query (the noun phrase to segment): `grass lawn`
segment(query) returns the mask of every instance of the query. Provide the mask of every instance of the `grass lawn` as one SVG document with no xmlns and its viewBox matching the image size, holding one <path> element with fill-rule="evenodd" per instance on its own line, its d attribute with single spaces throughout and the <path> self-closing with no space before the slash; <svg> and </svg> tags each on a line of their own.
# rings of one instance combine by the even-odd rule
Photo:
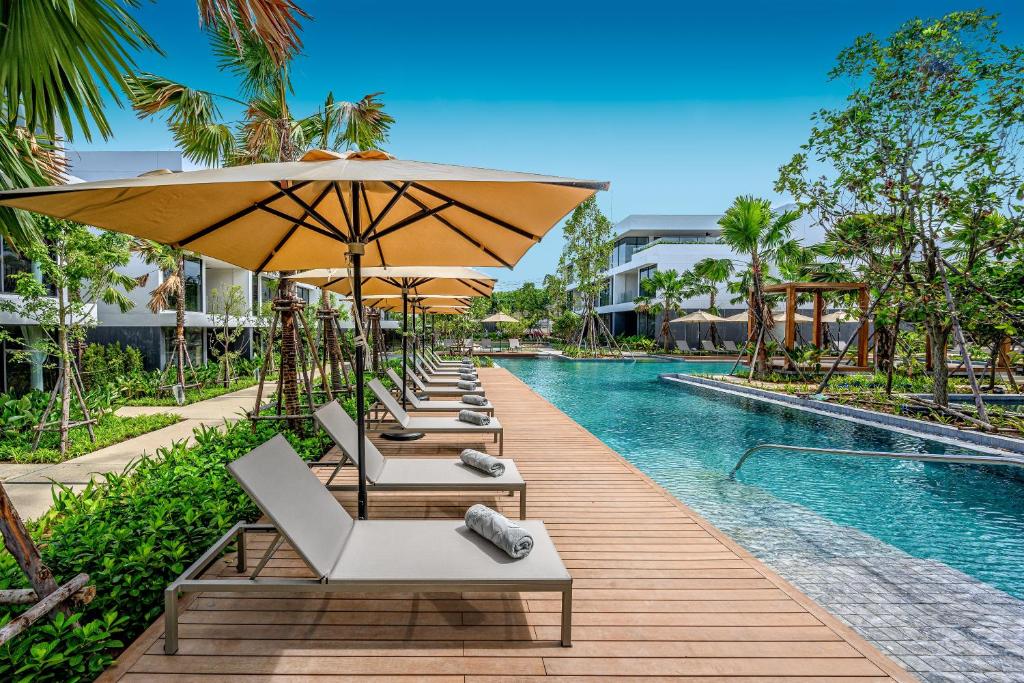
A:
<svg viewBox="0 0 1024 683">
<path fill-rule="evenodd" d="M 38 449 L 33 452 L 31 447 L 33 435 L 31 432 L 19 434 L 15 436 L 6 435 L 0 445 L 0 461 L 20 463 L 56 463 L 82 455 L 170 425 L 180 421 L 180 416 L 171 414 L 159 414 L 130 417 L 123 417 L 105 413 L 94 426 L 96 442 L 91 442 L 86 427 L 77 427 L 70 432 L 70 445 L 67 457 L 61 458 L 59 451 L 59 434 L 55 431 L 44 433 Z"/>
</svg>

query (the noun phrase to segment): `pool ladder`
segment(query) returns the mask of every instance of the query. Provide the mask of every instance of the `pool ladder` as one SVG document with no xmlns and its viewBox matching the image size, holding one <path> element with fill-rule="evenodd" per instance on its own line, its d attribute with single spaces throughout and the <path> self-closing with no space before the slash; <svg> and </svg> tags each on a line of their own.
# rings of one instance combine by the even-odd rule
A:
<svg viewBox="0 0 1024 683">
<path fill-rule="evenodd" d="M 745 451 L 729 474 L 729 478 L 733 478 L 750 456 L 759 451 L 766 450 L 778 450 L 798 453 L 827 454 L 886 459 L 898 459 L 958 464 L 989 465 L 1024 467 L 1024 457 L 993 455 L 938 454 L 887 452 L 830 448 L 821 448 L 781 444 L 765 443 L 753 446 Z"/>
</svg>

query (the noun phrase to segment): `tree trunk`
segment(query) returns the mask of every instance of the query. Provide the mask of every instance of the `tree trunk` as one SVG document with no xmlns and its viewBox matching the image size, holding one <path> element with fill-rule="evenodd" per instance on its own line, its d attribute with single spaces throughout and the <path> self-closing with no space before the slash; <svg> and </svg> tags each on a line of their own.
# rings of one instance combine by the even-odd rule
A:
<svg viewBox="0 0 1024 683">
<path fill-rule="evenodd" d="M 933 400 L 936 404 L 944 407 L 948 405 L 948 368 L 946 355 L 950 330 L 947 326 L 926 321 L 926 326 L 929 336 L 929 341 L 933 363 L 932 375 L 933 379 Z"/>
<path fill-rule="evenodd" d="M 281 354 L 279 372 L 279 391 L 283 396 L 286 415 L 299 415 L 299 402 L 297 380 L 296 331 L 294 311 L 291 307 L 285 307 L 280 313 L 281 319 Z M 288 276 L 291 272 L 281 273 L 278 283 L 277 300 L 275 306 L 286 301 L 292 302 L 294 285 Z M 289 429 L 298 430 L 300 425 L 298 420 L 288 420 Z"/>
<path fill-rule="evenodd" d="M 185 256 L 181 255 L 178 262 L 177 272 L 178 282 L 178 290 L 176 298 L 176 336 L 175 353 L 177 357 L 176 379 L 178 385 L 185 386 L 185 314 L 185 283 L 184 279 L 185 263 Z"/>
<path fill-rule="evenodd" d="M 67 314 L 65 300 L 65 292 L 61 289 L 58 293 L 58 339 L 61 367 L 58 380 L 61 384 L 61 412 L 59 428 L 59 451 L 62 457 L 66 456 L 69 446 L 71 390 L 72 375 L 70 349 L 68 338 L 67 321 Z"/>
<path fill-rule="evenodd" d="M 672 335 L 670 321 L 671 319 L 671 315 L 668 306 L 668 302 L 666 301 L 663 307 L 663 312 L 661 332 L 665 352 L 670 354 L 671 350 Z"/>
<path fill-rule="evenodd" d="M 751 372 L 756 379 L 762 379 L 767 371 L 767 353 L 765 348 L 767 340 L 767 333 L 765 317 L 766 313 L 764 302 L 760 256 L 756 250 L 751 252 L 751 262 L 754 316 L 754 337 L 762 340 L 759 351 L 753 355 Z"/>
<path fill-rule="evenodd" d="M 991 364 L 989 380 L 989 391 L 992 392 L 994 390 L 998 363 L 999 363 L 1002 341 L 1001 339 L 993 344 L 990 357 L 990 364 Z"/>
</svg>

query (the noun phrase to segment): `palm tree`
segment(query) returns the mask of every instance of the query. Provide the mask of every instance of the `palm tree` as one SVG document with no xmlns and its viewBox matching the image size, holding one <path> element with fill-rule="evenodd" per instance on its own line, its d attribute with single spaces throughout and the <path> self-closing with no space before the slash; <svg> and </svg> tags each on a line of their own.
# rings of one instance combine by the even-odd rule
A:
<svg viewBox="0 0 1024 683">
<path fill-rule="evenodd" d="M 765 336 L 769 334 L 770 310 L 765 301 L 763 287 L 771 267 L 786 262 L 800 247 L 798 242 L 790 239 L 792 225 L 799 216 L 797 211 L 787 211 L 780 214 L 773 211 L 769 200 L 747 196 L 739 196 L 718 222 L 722 229 L 722 239 L 734 252 L 746 255 L 749 259 L 750 304 L 754 319 L 753 339 L 759 350 L 754 360 L 752 370 L 755 376 L 764 376 L 768 360 L 764 351 Z"/>
<path fill-rule="evenodd" d="M 220 22 L 208 28 L 210 43 L 222 69 L 238 76 L 238 92 L 233 95 L 224 95 L 196 89 L 153 74 L 141 73 L 128 79 L 130 101 L 140 118 L 163 116 L 178 145 L 187 157 L 199 163 L 228 166 L 267 162 L 295 161 L 307 150 L 316 146 L 333 149 L 374 147 L 385 141 L 393 118 L 385 112 L 376 92 L 356 102 L 336 101 L 332 92 L 325 96 L 323 106 L 313 113 L 299 117 L 293 114 L 288 98 L 292 91 L 288 64 L 295 53 L 291 51 L 284 60 L 278 60 L 264 42 L 252 33 L 233 34 L 230 25 Z M 296 351 L 296 326 L 292 308 L 280 310 L 281 356 L 279 382 L 287 415 L 299 415 Z M 219 101 L 243 105 L 242 119 L 234 121 L 223 119 L 218 106 Z M 277 299 L 295 300 L 294 282 L 283 276 L 279 281 Z"/>
<path fill-rule="evenodd" d="M 161 273 L 165 274 L 160 284 L 150 292 L 148 308 L 155 314 L 167 309 L 173 300 L 176 312 L 176 329 L 174 350 L 176 370 L 176 383 L 184 387 L 185 383 L 184 369 L 186 365 L 185 324 L 185 277 L 184 272 L 186 255 L 186 251 L 144 239 L 136 239 L 132 249 L 141 256 L 146 263 L 157 267 Z"/>
<path fill-rule="evenodd" d="M 636 310 L 640 312 L 649 312 L 655 315 L 662 315 L 662 322 L 660 335 L 666 352 L 670 352 L 673 339 L 670 322 L 674 313 L 680 311 L 682 300 L 691 295 L 691 284 L 675 270 L 670 269 L 665 271 L 657 270 L 648 278 L 641 281 L 641 295 L 634 300 Z"/>
<path fill-rule="evenodd" d="M 123 74 L 134 67 L 132 52 L 156 46 L 144 29 L 126 12 L 122 4 L 103 0 L 54 0 L 43 2 L 2 2 L 0 6 L 0 94 L 0 190 L 61 182 L 64 176 L 64 163 L 58 147 L 61 138 L 71 142 L 78 134 L 90 141 L 95 134 L 106 140 L 112 133 L 103 109 L 105 96 L 116 101 L 124 86 Z M 39 233 L 33 218 L 27 213 L 5 207 L 0 209 L 0 235 L 22 249 L 38 239 Z"/>
<path fill-rule="evenodd" d="M 732 260 L 727 258 L 716 259 L 708 257 L 697 262 L 692 268 L 692 272 L 696 281 L 696 287 L 700 294 L 707 294 L 709 298 L 709 312 L 718 316 L 719 312 L 716 299 L 719 287 L 730 279 L 734 271 L 734 264 Z M 717 328 L 713 322 L 709 327 L 709 332 L 713 344 L 717 346 L 718 342 Z"/>
</svg>

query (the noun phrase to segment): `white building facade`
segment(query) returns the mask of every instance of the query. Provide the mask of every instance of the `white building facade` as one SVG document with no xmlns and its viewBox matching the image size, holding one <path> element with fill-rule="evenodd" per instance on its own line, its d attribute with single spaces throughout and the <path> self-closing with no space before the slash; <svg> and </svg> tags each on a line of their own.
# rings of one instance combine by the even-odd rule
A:
<svg viewBox="0 0 1024 683">
<path fill-rule="evenodd" d="M 720 215 L 655 215 L 633 214 L 616 224 L 617 235 L 607 275 L 607 285 L 599 301 L 598 312 L 615 335 L 658 337 L 661 319 L 649 313 L 637 312 L 634 301 L 640 294 L 640 283 L 658 270 L 674 270 L 680 273 L 692 269 L 696 263 L 706 258 L 735 260 L 738 270 L 746 257 L 734 253 L 721 240 Z M 794 225 L 792 236 L 806 246 L 822 242 L 825 233 L 820 226 L 808 218 L 801 218 Z M 747 309 L 746 303 L 730 303 L 734 296 L 723 285 L 715 297 L 721 315 L 726 316 Z M 675 323 L 672 328 L 674 338 L 695 344 L 706 326 Z M 746 332 L 743 324 L 726 324 L 718 326 L 722 338 L 743 341 Z M 710 297 L 705 295 L 683 300 L 683 313 L 709 308 Z M 779 211 L 794 207 L 784 206 Z"/>
</svg>

